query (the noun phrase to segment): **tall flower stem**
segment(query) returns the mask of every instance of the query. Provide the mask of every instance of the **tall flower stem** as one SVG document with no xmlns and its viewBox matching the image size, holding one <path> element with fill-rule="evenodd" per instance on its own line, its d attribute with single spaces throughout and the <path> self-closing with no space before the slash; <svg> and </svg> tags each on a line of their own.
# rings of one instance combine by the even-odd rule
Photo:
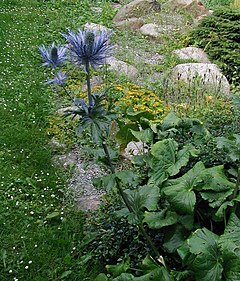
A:
<svg viewBox="0 0 240 281">
<path fill-rule="evenodd" d="M 239 192 L 240 180 L 240 167 L 238 167 L 237 178 L 237 179 L 233 195 L 233 199 L 235 199 Z M 235 214 L 236 213 L 237 207 L 238 206 L 237 202 L 235 202 L 233 208 L 232 206 L 232 210 Z"/>
<path fill-rule="evenodd" d="M 165 262 L 163 257 L 159 252 L 155 246 L 151 238 L 147 233 L 142 223 L 139 223 L 138 226 L 139 230 L 147 242 L 155 256 L 154 259 L 157 264 L 160 264 L 164 266 L 167 271 L 168 271 L 168 268 Z M 121 186 L 120 181 L 117 177 L 116 179 L 116 183 L 118 191 L 124 202 L 129 211 L 129 212 L 134 213 L 134 210 L 131 205 L 128 199 Z M 105 141 L 103 141 L 102 144 L 105 154 L 107 158 L 108 164 L 112 174 L 115 174 L 115 168 L 113 164 L 112 163 L 108 149 L 108 148 Z"/>
<path fill-rule="evenodd" d="M 93 103 L 93 100 L 91 92 L 90 74 L 90 65 L 89 60 L 87 60 L 85 66 L 86 73 L 87 87 L 88 100 L 90 107 Z"/>
</svg>

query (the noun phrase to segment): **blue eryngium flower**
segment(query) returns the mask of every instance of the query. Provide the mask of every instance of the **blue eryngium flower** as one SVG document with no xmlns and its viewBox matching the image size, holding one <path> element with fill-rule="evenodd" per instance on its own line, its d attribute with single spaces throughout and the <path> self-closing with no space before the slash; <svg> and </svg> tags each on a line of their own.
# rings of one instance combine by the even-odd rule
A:
<svg viewBox="0 0 240 281">
<path fill-rule="evenodd" d="M 55 85 L 64 86 L 67 78 L 67 74 L 66 73 L 62 73 L 61 71 L 57 73 L 56 73 L 53 79 L 48 80 L 45 84 L 51 84 Z"/>
<path fill-rule="evenodd" d="M 68 49 L 71 51 L 70 55 L 73 62 L 78 65 L 83 65 L 85 68 L 89 65 L 94 68 L 96 66 L 102 65 L 106 63 L 106 58 L 109 57 L 112 47 L 108 43 L 110 37 L 108 33 L 104 31 L 101 32 L 85 30 L 83 31 L 79 29 L 77 33 L 75 33 L 70 30 L 69 29 L 67 34 L 61 34 L 69 43 Z"/>
<path fill-rule="evenodd" d="M 59 65 L 64 61 L 66 60 L 66 54 L 67 48 L 64 46 L 58 45 L 60 46 L 56 46 L 55 43 L 52 43 L 52 46 L 48 48 L 43 45 L 39 47 L 40 52 L 44 60 L 44 66 L 49 65 L 55 68 Z"/>
</svg>

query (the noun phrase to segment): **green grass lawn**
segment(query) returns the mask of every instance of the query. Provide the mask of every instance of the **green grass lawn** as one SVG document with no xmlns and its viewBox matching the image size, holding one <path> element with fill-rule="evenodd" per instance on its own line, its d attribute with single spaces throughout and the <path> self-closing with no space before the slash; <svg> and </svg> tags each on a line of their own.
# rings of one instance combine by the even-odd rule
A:
<svg viewBox="0 0 240 281">
<path fill-rule="evenodd" d="M 48 125 L 48 116 L 56 110 L 54 98 L 52 94 L 42 82 L 46 79 L 43 74 L 42 63 L 37 46 L 44 44 L 49 44 L 55 40 L 60 40 L 61 36 L 58 32 L 65 31 L 67 27 L 78 28 L 88 20 L 96 20 L 97 16 L 92 13 L 90 1 L 72 1 L 1 0 L 0 5 L 1 26 L 0 33 L 0 158 L 0 281 L 19 280 L 90 280 L 94 272 L 93 267 L 89 273 L 87 267 L 82 265 L 80 245 L 83 235 L 83 221 L 82 214 L 75 211 L 63 202 L 64 175 L 53 165 L 52 158 L 53 154 L 51 150 L 46 132 Z M 103 23 L 109 22 L 111 9 L 106 9 L 97 20 Z M 105 9 L 109 3 L 99 2 L 95 5 L 101 5 Z"/>
</svg>

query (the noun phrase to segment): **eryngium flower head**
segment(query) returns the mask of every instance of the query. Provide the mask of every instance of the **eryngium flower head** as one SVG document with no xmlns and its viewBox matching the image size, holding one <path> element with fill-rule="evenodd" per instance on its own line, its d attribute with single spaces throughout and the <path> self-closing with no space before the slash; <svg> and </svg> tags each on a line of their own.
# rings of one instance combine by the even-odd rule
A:
<svg viewBox="0 0 240 281">
<path fill-rule="evenodd" d="M 83 31 L 79 29 L 77 33 L 75 33 L 68 29 L 68 34 L 62 34 L 65 39 L 69 42 L 69 47 L 68 47 L 71 52 L 70 56 L 73 62 L 78 65 L 83 65 L 85 68 L 89 63 L 94 69 L 96 65 L 97 66 L 102 65 L 106 63 L 106 58 L 110 56 L 110 52 L 112 48 L 108 43 L 110 37 L 108 33 L 104 31 L 99 32 L 95 31 L 85 30 Z"/>
<path fill-rule="evenodd" d="M 44 66 L 49 65 L 55 68 L 59 65 L 64 61 L 66 60 L 66 54 L 67 48 L 64 46 L 58 45 L 60 46 L 56 46 L 55 43 L 52 43 L 52 46 L 48 48 L 43 45 L 39 47 L 40 52 L 44 60 Z"/>
<path fill-rule="evenodd" d="M 56 73 L 53 79 L 47 81 L 45 84 L 51 84 L 55 85 L 64 86 L 67 78 L 67 74 L 66 73 L 62 73 L 61 71 L 57 73 Z"/>
</svg>

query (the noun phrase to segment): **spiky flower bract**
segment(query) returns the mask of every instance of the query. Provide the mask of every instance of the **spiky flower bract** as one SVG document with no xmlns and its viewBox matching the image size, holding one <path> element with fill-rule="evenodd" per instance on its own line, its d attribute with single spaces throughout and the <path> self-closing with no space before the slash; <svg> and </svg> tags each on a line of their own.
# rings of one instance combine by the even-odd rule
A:
<svg viewBox="0 0 240 281">
<path fill-rule="evenodd" d="M 67 74 L 60 71 L 59 72 L 55 74 L 54 78 L 47 81 L 45 84 L 51 84 L 55 85 L 64 86 L 67 78 Z"/>
<path fill-rule="evenodd" d="M 97 31 L 83 30 L 83 31 L 79 29 L 77 33 L 75 33 L 70 30 L 69 29 L 67 34 L 62 34 L 64 38 L 68 41 L 69 45 L 68 48 L 71 52 L 70 55 L 73 62 L 78 65 L 83 65 L 86 71 L 86 66 L 90 64 L 94 68 L 97 66 L 102 65 L 106 63 L 106 58 L 110 56 L 110 52 L 112 48 L 108 43 L 110 37 L 108 33 L 104 31 Z"/>
<path fill-rule="evenodd" d="M 54 68 L 55 68 L 60 65 L 66 60 L 66 53 L 67 49 L 65 46 L 59 45 L 58 46 L 53 42 L 51 46 L 52 47 L 46 47 L 43 45 L 39 47 L 40 52 L 44 60 L 44 61 L 43 65 L 45 66 L 49 65 Z"/>
</svg>

